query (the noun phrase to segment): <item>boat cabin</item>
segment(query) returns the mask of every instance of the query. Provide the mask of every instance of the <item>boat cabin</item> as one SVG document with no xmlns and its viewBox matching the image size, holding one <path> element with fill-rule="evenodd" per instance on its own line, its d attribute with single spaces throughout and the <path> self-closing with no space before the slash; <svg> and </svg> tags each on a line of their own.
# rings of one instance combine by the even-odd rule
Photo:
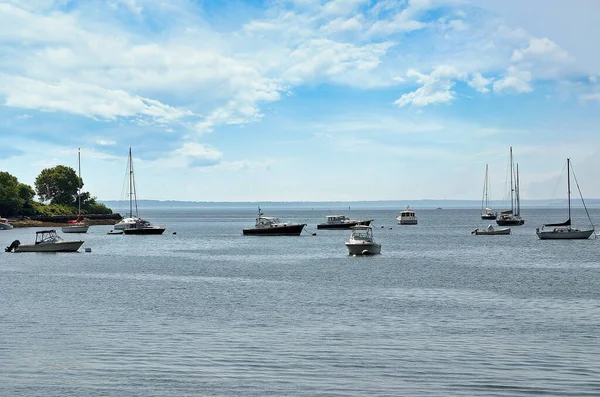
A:
<svg viewBox="0 0 600 397">
<path fill-rule="evenodd" d="M 63 241 L 62 238 L 57 235 L 55 229 L 50 230 L 37 231 L 36 233 L 36 237 L 35 244 L 47 243 L 58 242 Z"/>
<path fill-rule="evenodd" d="M 373 239 L 373 234 L 372 229 L 370 226 L 358 225 L 352 228 L 351 239 L 358 240 L 372 241 Z"/>
<path fill-rule="evenodd" d="M 256 227 L 259 228 L 268 228 L 281 223 L 277 217 L 265 216 L 260 215 L 262 216 L 257 217 L 256 220 Z"/>
<path fill-rule="evenodd" d="M 335 224 L 339 223 L 343 223 L 343 222 L 348 220 L 348 218 L 346 216 L 342 215 L 326 215 L 327 223 L 335 223 Z"/>
</svg>

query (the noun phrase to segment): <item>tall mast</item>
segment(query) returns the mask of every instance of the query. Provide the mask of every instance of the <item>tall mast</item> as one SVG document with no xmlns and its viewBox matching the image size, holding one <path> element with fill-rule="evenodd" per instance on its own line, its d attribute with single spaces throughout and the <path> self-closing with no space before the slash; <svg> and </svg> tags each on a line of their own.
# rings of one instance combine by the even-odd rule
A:
<svg viewBox="0 0 600 397">
<path fill-rule="evenodd" d="M 81 191 L 81 171 L 80 152 L 80 148 L 78 148 L 78 179 L 79 177 L 78 186 L 78 218 L 80 217 L 81 209 L 81 194 L 80 189 Z"/>
<path fill-rule="evenodd" d="M 516 207 L 517 213 L 514 215 L 520 215 L 520 188 L 519 173 L 518 164 L 517 162 L 516 169 L 516 190 L 515 194 L 516 200 Z"/>
<path fill-rule="evenodd" d="M 133 166 L 132 161 L 131 146 L 129 149 L 129 209 L 130 217 L 133 217 L 133 204 L 132 200 L 133 196 Z"/>
<path fill-rule="evenodd" d="M 513 172 L 514 172 L 513 168 L 513 164 L 512 145 L 510 148 L 510 192 L 511 208 L 511 212 L 514 216 L 514 195 L 513 176 Z"/>
<path fill-rule="evenodd" d="M 489 207 L 488 206 L 488 164 L 486 164 L 485 176 L 484 185 L 484 196 L 485 208 Z"/>
<path fill-rule="evenodd" d="M 567 158 L 567 171 L 568 191 L 568 217 L 570 223 L 571 217 L 571 198 L 570 179 L 570 158 Z"/>
</svg>

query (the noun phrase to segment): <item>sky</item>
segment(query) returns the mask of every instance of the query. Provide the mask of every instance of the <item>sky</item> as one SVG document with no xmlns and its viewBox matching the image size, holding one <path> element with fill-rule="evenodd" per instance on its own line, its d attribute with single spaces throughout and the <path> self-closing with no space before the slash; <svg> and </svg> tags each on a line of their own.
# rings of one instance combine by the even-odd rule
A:
<svg viewBox="0 0 600 397">
<path fill-rule="evenodd" d="M 448 199 L 481 199 L 486 163 L 489 167 L 490 199 L 508 198 L 507 173 L 510 146 L 518 164 L 522 199 L 557 199 L 566 197 L 565 164 L 569 156 L 584 198 L 600 198 L 597 168 L 600 162 L 600 6 L 597 0 L 328 0 L 0 0 L 0 167 L 30 186 L 43 169 L 61 164 L 77 168 L 77 153 L 80 148 L 84 189 L 101 200 L 125 199 L 127 152 L 132 149 L 138 199 L 201 201 L 328 201 Z"/>
</svg>

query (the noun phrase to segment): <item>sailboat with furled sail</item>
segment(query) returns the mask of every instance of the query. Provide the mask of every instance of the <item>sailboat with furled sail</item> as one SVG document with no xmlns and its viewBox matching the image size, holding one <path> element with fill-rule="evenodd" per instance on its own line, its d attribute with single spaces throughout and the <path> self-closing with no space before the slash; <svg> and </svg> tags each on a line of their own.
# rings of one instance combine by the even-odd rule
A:
<svg viewBox="0 0 600 397">
<path fill-rule="evenodd" d="M 510 193 L 511 209 L 503 211 L 496 217 L 496 223 L 501 226 L 516 226 L 523 225 L 525 222 L 520 213 L 520 197 L 519 176 L 518 163 L 516 166 L 516 173 L 514 168 L 512 147 L 511 145 L 510 150 L 510 163 L 509 167 L 510 177 Z"/>
<path fill-rule="evenodd" d="M 87 233 L 89 225 L 85 224 L 81 215 L 81 184 L 82 186 L 81 173 L 80 148 L 78 149 L 78 193 L 77 191 L 78 199 L 78 215 L 77 219 L 69 221 L 69 225 L 61 228 L 63 233 Z"/>
<path fill-rule="evenodd" d="M 581 192 L 573 171 L 571 163 L 569 158 L 567 158 L 567 181 L 568 203 L 568 218 L 566 221 L 559 223 L 544 224 L 541 230 L 537 227 L 536 233 L 540 239 L 588 239 L 595 231 Z M 571 185 L 570 176 L 572 172 L 587 216 L 592 227 L 588 229 L 572 228 L 571 211 Z M 544 230 L 545 227 L 552 228 L 548 230 Z"/>
<path fill-rule="evenodd" d="M 481 219 L 496 219 L 498 213 L 489 208 L 489 202 L 488 195 L 489 185 L 488 168 L 488 164 L 486 164 L 484 184 L 483 195 L 482 200 Z"/>
</svg>

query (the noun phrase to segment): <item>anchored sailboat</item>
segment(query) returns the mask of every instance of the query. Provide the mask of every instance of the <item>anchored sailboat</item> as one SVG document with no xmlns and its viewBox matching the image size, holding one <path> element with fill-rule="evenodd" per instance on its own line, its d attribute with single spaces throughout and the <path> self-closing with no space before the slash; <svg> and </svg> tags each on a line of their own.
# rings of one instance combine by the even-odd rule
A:
<svg viewBox="0 0 600 397">
<path fill-rule="evenodd" d="M 510 148 L 510 192 L 511 210 L 502 211 L 496 218 L 496 223 L 501 226 L 517 226 L 525 224 L 520 214 L 520 199 L 519 176 L 518 163 L 516 166 L 516 174 L 514 170 L 512 146 Z"/>
<path fill-rule="evenodd" d="M 484 184 L 482 202 L 481 219 L 496 219 L 497 215 L 498 214 L 489 208 L 488 192 L 489 188 L 488 165 L 486 164 Z"/>
<path fill-rule="evenodd" d="M 571 187 L 570 176 L 572 171 L 575 177 L 569 157 L 567 160 L 567 182 L 568 204 L 568 218 L 565 222 L 559 223 L 544 224 L 541 230 L 537 227 L 536 233 L 540 239 L 588 239 L 594 232 L 594 228 L 582 195 L 576 179 L 575 179 L 580 196 L 587 216 L 592 227 L 589 229 L 572 228 L 571 213 Z M 544 230 L 545 227 L 553 227 L 553 230 Z"/>
<path fill-rule="evenodd" d="M 80 153 L 80 149 L 78 149 L 78 179 L 79 177 L 78 186 L 78 216 L 76 220 L 69 221 L 69 225 L 61 228 L 63 233 L 87 233 L 89 226 L 83 222 L 83 218 L 81 216 L 81 168 Z"/>
</svg>

